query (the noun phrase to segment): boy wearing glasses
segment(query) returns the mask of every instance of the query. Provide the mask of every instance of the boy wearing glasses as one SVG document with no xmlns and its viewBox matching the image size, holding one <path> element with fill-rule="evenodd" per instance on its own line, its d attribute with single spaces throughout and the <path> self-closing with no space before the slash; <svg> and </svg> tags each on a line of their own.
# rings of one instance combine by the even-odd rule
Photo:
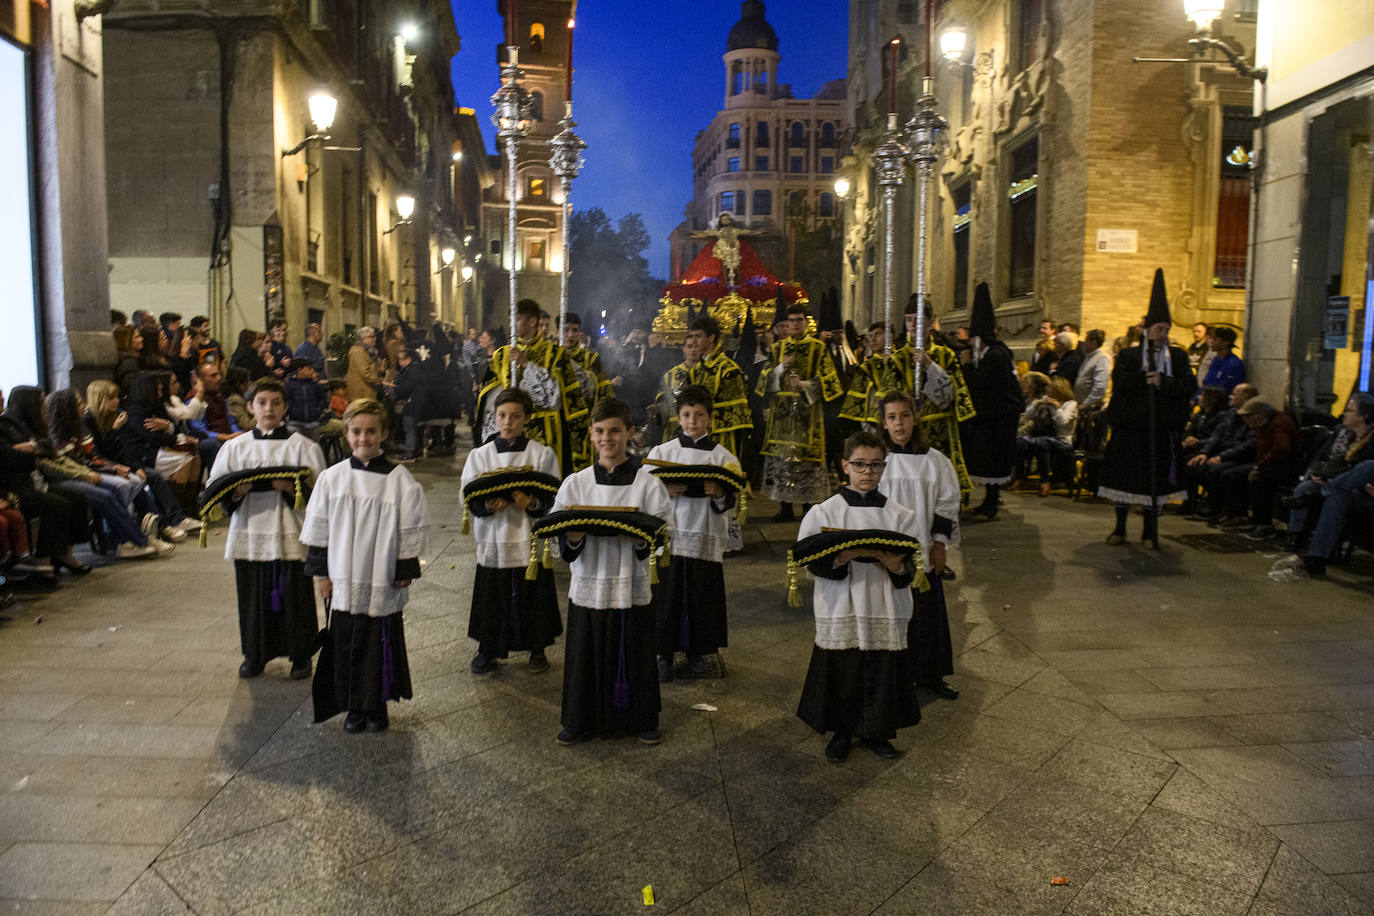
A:
<svg viewBox="0 0 1374 916">
<path fill-rule="evenodd" d="M 880 549 L 849 549 L 808 566 L 815 579 L 814 606 L 816 637 L 797 715 L 819 733 L 834 732 L 825 752 L 826 760 L 837 765 L 846 759 L 855 736 L 879 757 L 893 759 L 899 754 L 890 742 L 898 729 L 919 723 L 920 713 L 907 652 L 907 631 L 913 612 L 912 585 L 915 569 L 910 559 Z M 850 436 L 844 446 L 847 487 L 807 512 L 800 525 L 798 540 L 826 531 L 874 529 L 908 533 L 917 529 L 916 513 L 881 495 L 878 488 L 886 463 L 886 448 L 881 437 L 867 429 Z"/>
</svg>

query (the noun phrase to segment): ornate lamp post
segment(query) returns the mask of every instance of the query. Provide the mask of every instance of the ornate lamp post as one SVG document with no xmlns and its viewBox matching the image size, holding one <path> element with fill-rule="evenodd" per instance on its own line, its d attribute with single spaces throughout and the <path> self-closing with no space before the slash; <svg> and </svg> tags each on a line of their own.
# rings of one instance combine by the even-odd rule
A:
<svg viewBox="0 0 1374 916">
<path fill-rule="evenodd" d="M 561 338 L 566 321 L 568 306 L 568 287 L 570 267 L 570 220 L 572 208 L 570 194 L 571 184 L 577 177 L 584 162 L 580 154 L 588 146 L 573 130 L 577 123 L 572 119 L 572 38 L 574 21 L 568 20 L 568 43 L 565 115 L 559 123 L 559 132 L 549 142 L 551 149 L 549 163 L 553 173 L 559 177 L 563 196 L 562 205 L 562 227 L 561 240 L 562 252 L 559 331 Z"/>
<path fill-rule="evenodd" d="M 510 346 L 514 348 L 516 341 L 517 272 L 516 267 L 517 243 L 517 155 L 519 143 L 528 130 L 532 114 L 533 101 L 530 93 L 519 85 L 524 74 L 518 65 L 519 50 L 513 40 L 507 46 L 507 64 L 501 71 L 502 86 L 491 98 L 495 110 L 491 120 L 497 131 L 498 142 L 505 144 L 508 173 L 508 222 L 509 258 L 508 262 Z M 515 387 L 515 361 L 511 358 L 509 386 Z"/>
<path fill-rule="evenodd" d="M 933 92 L 933 78 L 927 74 L 923 79 L 921 96 L 917 103 L 917 111 L 906 125 L 910 154 L 917 166 L 918 196 L 918 233 L 916 286 L 918 302 L 915 320 L 913 347 L 914 369 L 914 397 L 919 405 L 921 388 L 921 355 L 925 349 L 925 319 L 929 230 L 929 192 L 935 164 L 939 160 L 941 142 L 945 137 L 947 121 L 939 114 Z"/>
<path fill-rule="evenodd" d="M 890 100 L 887 128 L 883 135 L 882 141 L 873 154 L 878 183 L 882 189 L 884 208 L 884 298 L 886 331 L 885 336 L 885 355 L 890 357 L 892 346 L 893 267 L 895 244 L 895 198 L 897 190 L 905 180 L 906 162 L 909 152 L 902 142 L 902 135 L 897 126 L 897 66 L 900 38 L 894 38 L 890 44 L 892 54 Z"/>
</svg>

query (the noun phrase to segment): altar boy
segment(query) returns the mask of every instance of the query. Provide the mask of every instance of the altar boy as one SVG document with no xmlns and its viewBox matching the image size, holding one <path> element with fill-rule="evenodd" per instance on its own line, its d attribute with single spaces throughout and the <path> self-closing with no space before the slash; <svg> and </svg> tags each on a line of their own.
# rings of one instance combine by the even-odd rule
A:
<svg viewBox="0 0 1374 916">
<path fill-rule="evenodd" d="M 349 461 L 337 463 L 321 474 L 311 495 L 300 540 L 309 547 L 306 572 L 314 577 L 319 595 L 331 603 L 330 627 L 333 637 L 333 689 L 337 707 L 347 709 L 344 727 L 349 733 L 383 731 L 390 725 L 385 703 L 413 696 L 401 616 L 410 584 L 421 575 L 419 556 L 423 549 L 428 520 L 425 492 L 405 467 L 388 462 L 381 448 L 387 434 L 386 408 L 373 398 L 352 401 L 343 416 L 345 437 L 352 453 Z"/>
<path fill-rule="evenodd" d="M 568 609 L 560 744 L 569 745 L 591 736 L 616 737 L 636 733 L 646 745 L 663 741 L 657 718 L 661 707 L 655 659 L 655 626 L 649 570 L 649 554 L 655 545 L 625 537 L 588 536 L 571 530 L 560 536 L 560 552 L 571 568 Z M 598 457 L 592 465 L 566 478 L 556 497 L 553 511 L 577 507 L 631 508 L 663 518 L 671 527 L 674 511 L 666 486 L 626 452 L 632 430 L 629 406 L 610 397 L 595 404 L 590 416 L 590 439 Z"/>
<path fill-rule="evenodd" d="M 291 660 L 290 678 L 309 678 L 318 625 L 312 584 L 304 571 L 305 549 L 300 540 L 302 510 L 296 509 L 296 484 L 283 479 L 273 481 L 270 489 L 255 490 L 252 483 L 239 483 L 229 501 L 231 517 L 226 543 L 226 558 L 234 561 L 243 659 L 238 674 L 245 679 L 262 674 L 266 661 L 286 655 Z M 306 467 L 316 476 L 326 467 L 319 445 L 285 427 L 286 394 L 282 382 L 269 377 L 255 381 L 245 395 L 256 424 L 250 433 L 224 442 L 209 473 L 211 480 L 230 473 L 269 467 Z"/>
<path fill-rule="evenodd" d="M 709 480 L 704 486 L 705 496 L 688 496 L 686 483 L 666 483 L 673 502 L 675 519 L 670 584 L 656 606 L 659 681 L 670 681 L 675 651 L 686 652 L 689 672 L 695 677 L 705 673 L 705 658 L 727 644 L 726 595 L 722 561 L 727 538 L 728 512 L 735 502 L 734 494 L 726 494 L 720 484 Z M 650 451 L 649 459 L 680 465 L 711 465 L 739 467 L 738 458 L 710 437 L 714 405 L 707 389 L 694 385 L 683 388 L 675 401 L 680 434 Z"/>
<path fill-rule="evenodd" d="M 552 570 L 540 565 L 535 581 L 526 581 L 526 564 L 530 541 L 530 520 L 548 513 L 551 501 L 536 494 L 517 490 L 509 500 L 499 497 L 475 500 L 470 504 L 477 555 L 468 633 L 479 645 L 470 667 L 474 675 L 490 674 L 513 651 L 529 651 L 528 670 L 536 674 L 549 669 L 545 651 L 563 631 Z M 460 478 L 464 488 L 488 472 L 525 466 L 556 479 L 560 477 L 559 458 L 551 448 L 525 437 L 526 426 L 535 409 L 531 397 L 523 389 L 509 388 L 498 394 L 493 411 L 497 432 L 469 454 Z"/>
<path fill-rule="evenodd" d="M 854 736 L 881 758 L 899 756 L 891 741 L 898 729 L 916 724 L 921 717 L 907 653 L 907 632 L 913 609 L 912 588 L 914 565 L 897 554 L 877 549 L 849 549 L 808 566 L 815 579 L 814 606 L 816 637 L 797 715 L 819 733 L 834 732 L 825 752 L 827 761 L 838 764 L 847 758 Z M 877 491 L 887 456 L 882 438 L 870 431 L 859 431 L 845 441 L 843 466 L 849 486 L 807 512 L 800 525 L 798 540 L 827 531 L 874 529 L 909 534 L 917 529 L 916 514 Z"/>
</svg>

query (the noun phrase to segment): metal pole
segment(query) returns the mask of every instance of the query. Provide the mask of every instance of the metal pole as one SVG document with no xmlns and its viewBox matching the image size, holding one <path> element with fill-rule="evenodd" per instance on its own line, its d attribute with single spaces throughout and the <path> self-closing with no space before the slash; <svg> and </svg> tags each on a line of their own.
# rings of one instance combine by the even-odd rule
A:
<svg viewBox="0 0 1374 916">
<path fill-rule="evenodd" d="M 907 150 L 901 141 L 901 135 L 897 128 L 897 114 L 893 112 L 888 115 L 888 126 L 883 136 L 883 140 L 874 153 L 878 181 L 883 191 L 884 207 L 884 310 L 886 327 L 885 332 L 885 357 L 890 358 L 892 347 L 893 266 L 895 247 L 895 197 L 897 189 L 905 180 Z"/>
<path fill-rule="evenodd" d="M 572 103 L 568 100 L 565 105 L 565 115 L 559 124 L 560 132 L 548 142 L 551 148 L 550 167 L 560 178 L 563 192 L 561 245 L 563 254 L 562 261 L 560 295 L 560 339 L 566 322 L 568 303 L 568 288 L 570 269 L 570 249 L 571 185 L 584 163 L 579 153 L 586 148 L 585 142 L 572 131 L 576 124 L 572 117 Z"/>
<path fill-rule="evenodd" d="M 516 268 L 517 246 L 516 234 L 517 230 L 517 177 L 516 173 L 518 140 L 512 136 L 507 138 L 508 186 L 509 205 L 507 226 L 509 251 L 508 258 L 509 314 L 509 353 L 517 346 L 517 272 Z M 508 359 L 509 367 L 509 387 L 516 388 L 516 362 L 513 356 Z"/>
<path fill-rule="evenodd" d="M 919 406 L 921 399 L 921 383 L 922 355 L 926 348 L 927 265 L 929 241 L 929 190 L 935 164 L 939 157 L 939 147 L 948 124 L 939 114 L 933 92 L 933 78 L 928 75 L 923 78 L 921 96 L 917 103 L 917 111 L 907 125 L 909 141 L 918 171 L 918 194 L 917 300 L 913 346 L 913 396 Z"/>
<path fill-rule="evenodd" d="M 509 260 L 508 268 L 510 336 L 508 346 L 508 354 L 516 346 L 516 327 L 517 279 L 516 262 L 517 250 L 517 155 L 519 142 L 526 130 L 532 113 L 532 96 L 518 84 L 524 73 L 518 67 L 518 46 L 511 44 L 507 46 L 508 64 L 502 69 L 502 86 L 491 98 L 495 110 L 491 121 L 498 129 L 497 140 L 504 142 L 507 154 L 509 207 L 507 224 Z M 516 387 L 516 366 L 513 357 L 509 359 L 509 387 Z"/>
</svg>

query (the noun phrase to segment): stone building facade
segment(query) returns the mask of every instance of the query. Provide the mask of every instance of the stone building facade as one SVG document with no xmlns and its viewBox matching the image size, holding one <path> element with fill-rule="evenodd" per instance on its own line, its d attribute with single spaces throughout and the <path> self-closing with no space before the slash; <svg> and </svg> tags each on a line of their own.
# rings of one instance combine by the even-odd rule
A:
<svg viewBox="0 0 1374 916">
<path fill-rule="evenodd" d="M 789 212 L 806 212 L 810 226 L 817 221 L 833 221 L 838 213 L 834 184 L 847 123 L 843 80 L 826 83 L 813 99 L 793 99 L 791 85 L 778 83 L 780 59 L 778 37 L 765 18 L 765 5 L 759 0 L 744 0 L 741 19 L 729 33 L 724 61 L 724 107 L 697 136 L 693 150 L 693 197 L 686 207 L 684 221 L 673 233 L 670 256 L 672 277 L 677 278 L 705 243 L 690 234 L 714 226 L 723 212 L 730 212 L 736 221 L 767 232 L 761 240 L 750 239 L 776 275 L 791 280 L 783 231 Z"/>
<path fill-rule="evenodd" d="M 270 318 L 286 317 L 297 341 L 306 322 L 322 322 L 326 335 L 399 317 L 421 326 L 434 319 L 457 321 L 462 313 L 461 260 L 444 266 L 442 251 L 462 249 L 456 199 L 458 128 L 448 63 L 460 45 L 449 5 L 441 0 L 407 0 L 382 6 L 354 0 L 234 0 L 213 4 L 213 13 L 196 0 L 126 0 L 105 18 L 106 112 L 110 249 L 109 276 L 112 307 L 210 315 L 216 338 L 231 349 L 242 328 L 263 329 Z M 337 99 L 337 112 L 326 136 L 317 136 L 307 100 L 321 89 Z M 403 220 L 397 201 L 408 196 L 416 202 L 410 218 Z"/>
<path fill-rule="evenodd" d="M 1108 4 L 1091 0 L 949 0 L 935 5 L 934 35 L 955 24 L 966 31 L 966 47 L 956 60 L 930 54 L 935 97 L 949 122 L 948 139 L 932 188 L 928 293 L 948 330 L 965 322 L 974 285 L 989 282 L 1003 335 L 1015 344 L 1031 342 L 1043 317 L 1122 336 L 1145 312 L 1154 268 L 1164 268 L 1180 340 L 1192 322 L 1244 325 L 1247 235 L 1250 207 L 1250 110 L 1253 84 L 1222 63 L 1132 63 L 1132 57 L 1187 58 L 1193 31 L 1176 0 Z M 849 100 L 857 131 L 843 169 L 854 188 L 846 208 L 845 304 L 849 313 L 865 320 L 882 316 L 882 221 L 871 156 L 881 137 L 890 81 L 887 52 L 894 34 L 902 39 L 897 76 L 900 123 L 911 117 L 927 61 L 926 5 L 904 0 L 854 4 L 851 17 Z M 915 177 L 910 173 L 898 196 L 894 307 L 899 313 L 915 283 Z M 1254 47 L 1254 4 L 1230 0 L 1215 28 L 1242 47 Z"/>
</svg>

